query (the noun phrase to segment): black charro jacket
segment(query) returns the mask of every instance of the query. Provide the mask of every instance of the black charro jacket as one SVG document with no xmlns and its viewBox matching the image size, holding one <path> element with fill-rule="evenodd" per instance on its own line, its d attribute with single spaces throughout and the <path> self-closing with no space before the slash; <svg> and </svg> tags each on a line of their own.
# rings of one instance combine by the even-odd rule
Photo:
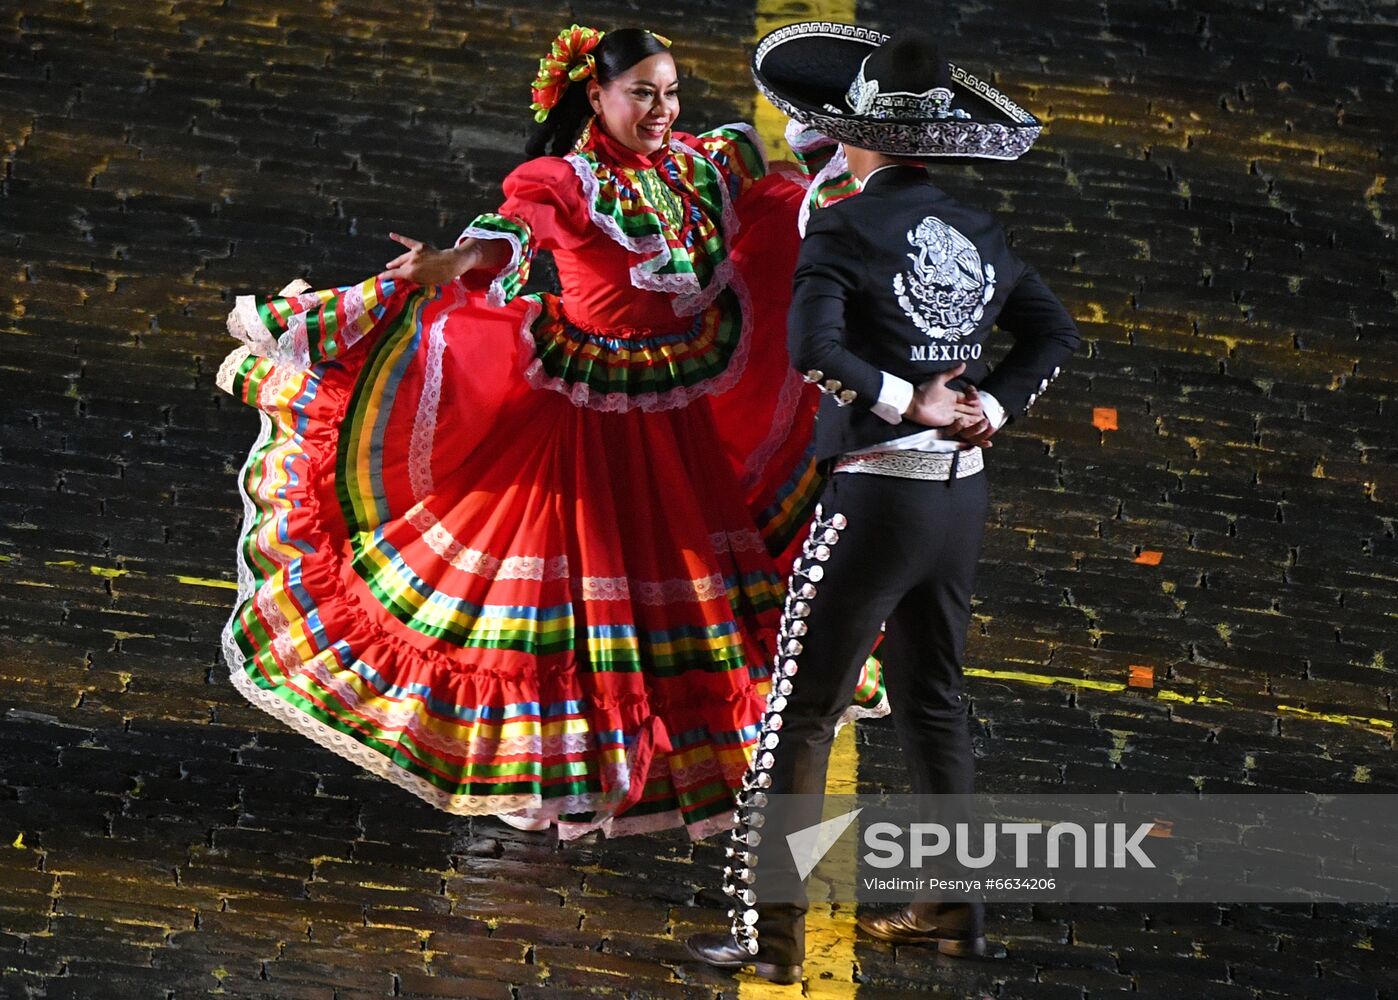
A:
<svg viewBox="0 0 1398 1000">
<path fill-rule="evenodd" d="M 962 362 L 967 365 L 962 379 L 992 394 L 1010 416 L 1026 412 L 1081 342 L 1072 318 L 1034 270 L 1009 251 L 1003 231 L 988 212 L 960 204 L 934 185 L 922 167 L 900 165 L 872 174 L 860 194 L 812 213 L 796 267 L 793 299 L 788 318 L 789 347 L 793 365 L 825 392 L 816 427 L 816 458 L 821 460 L 926 430 L 913 422 L 891 423 L 870 411 L 879 398 L 884 370 L 915 385 Z M 995 325 L 1011 333 L 1016 343 L 992 372 L 982 358 L 984 345 Z"/>
</svg>

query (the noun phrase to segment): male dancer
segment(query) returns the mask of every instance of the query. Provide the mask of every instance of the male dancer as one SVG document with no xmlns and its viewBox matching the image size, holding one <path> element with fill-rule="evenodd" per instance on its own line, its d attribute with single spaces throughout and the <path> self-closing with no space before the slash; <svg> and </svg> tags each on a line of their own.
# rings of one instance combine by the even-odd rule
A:
<svg viewBox="0 0 1398 1000">
<path fill-rule="evenodd" d="M 1026 411 L 1080 343 L 1072 318 L 1035 272 L 1009 251 L 1003 231 L 986 212 L 959 203 L 931 183 L 924 162 L 939 157 L 1014 159 L 1038 137 L 1038 122 L 998 92 L 941 59 L 928 35 L 906 30 L 891 38 L 849 26 L 812 22 L 780 29 L 759 43 L 753 69 L 761 90 L 789 115 L 844 144 L 850 170 L 863 184 L 858 195 L 812 213 L 798 264 L 788 329 L 793 363 L 826 394 L 817 423 L 816 449 L 830 474 L 810 542 L 793 576 L 772 698 L 734 843 L 725 891 L 735 898 L 731 934 L 697 934 L 687 942 L 693 955 L 720 968 L 754 967 L 758 975 L 782 984 L 801 980 L 806 902 L 784 835 L 821 819 L 809 804 L 756 831 L 767 794 L 822 794 L 835 722 L 851 698 L 862 662 L 885 625 L 884 670 L 897 736 L 918 795 L 967 795 L 973 791 L 973 764 L 962 659 L 988 498 L 981 454 L 1010 411 Z M 972 901 L 916 902 L 888 916 L 860 916 L 858 926 L 877 938 L 898 943 L 927 943 L 952 956 L 985 956 L 983 904 Z M 995 324 L 1013 334 L 1014 346 L 992 372 L 982 358 L 983 344 Z"/>
</svg>

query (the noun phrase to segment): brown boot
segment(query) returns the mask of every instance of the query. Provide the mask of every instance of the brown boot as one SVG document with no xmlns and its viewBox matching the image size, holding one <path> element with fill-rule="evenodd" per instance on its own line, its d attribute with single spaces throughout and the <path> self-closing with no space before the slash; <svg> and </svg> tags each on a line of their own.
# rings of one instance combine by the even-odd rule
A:
<svg viewBox="0 0 1398 1000">
<path fill-rule="evenodd" d="M 887 915 L 860 914 L 856 921 L 859 927 L 873 937 L 896 944 L 935 944 L 940 953 L 955 957 L 973 958 L 999 958 L 1006 954 L 1002 946 L 988 944 L 978 908 L 966 907 L 947 907 L 939 913 L 927 907 L 913 904 Z"/>
</svg>

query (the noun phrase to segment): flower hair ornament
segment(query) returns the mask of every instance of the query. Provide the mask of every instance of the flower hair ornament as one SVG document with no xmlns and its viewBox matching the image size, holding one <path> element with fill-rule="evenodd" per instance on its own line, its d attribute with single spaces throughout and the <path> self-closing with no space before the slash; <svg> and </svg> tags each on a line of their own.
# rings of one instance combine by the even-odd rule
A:
<svg viewBox="0 0 1398 1000">
<path fill-rule="evenodd" d="M 539 63 L 539 71 L 531 86 L 533 100 L 530 106 L 537 123 L 543 123 L 561 98 L 570 83 L 583 80 L 595 74 L 595 61 L 591 53 L 602 40 L 606 32 L 573 24 L 554 39 L 549 52 Z M 669 39 L 652 32 L 654 38 L 668 48 L 672 44 Z"/>
</svg>

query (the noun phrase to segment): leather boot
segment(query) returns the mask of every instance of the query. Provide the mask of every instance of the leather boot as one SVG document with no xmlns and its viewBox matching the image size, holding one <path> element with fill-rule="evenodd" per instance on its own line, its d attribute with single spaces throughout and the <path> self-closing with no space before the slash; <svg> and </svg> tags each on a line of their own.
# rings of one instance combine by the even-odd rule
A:
<svg viewBox="0 0 1398 1000">
<path fill-rule="evenodd" d="M 802 982 L 802 964 L 785 964 L 766 961 L 760 948 L 757 955 L 751 955 L 731 933 L 707 933 L 693 935 L 686 940 L 686 948 L 695 958 L 717 968 L 736 970 L 750 966 L 757 976 L 779 985 L 789 985 Z"/>
<path fill-rule="evenodd" d="M 988 944 L 984 934 L 984 913 L 982 905 L 961 903 L 913 903 L 887 915 L 860 914 L 856 921 L 860 928 L 875 938 L 897 944 L 935 944 L 940 953 L 955 957 L 1001 957 L 1004 953 L 1002 946 Z"/>
</svg>

